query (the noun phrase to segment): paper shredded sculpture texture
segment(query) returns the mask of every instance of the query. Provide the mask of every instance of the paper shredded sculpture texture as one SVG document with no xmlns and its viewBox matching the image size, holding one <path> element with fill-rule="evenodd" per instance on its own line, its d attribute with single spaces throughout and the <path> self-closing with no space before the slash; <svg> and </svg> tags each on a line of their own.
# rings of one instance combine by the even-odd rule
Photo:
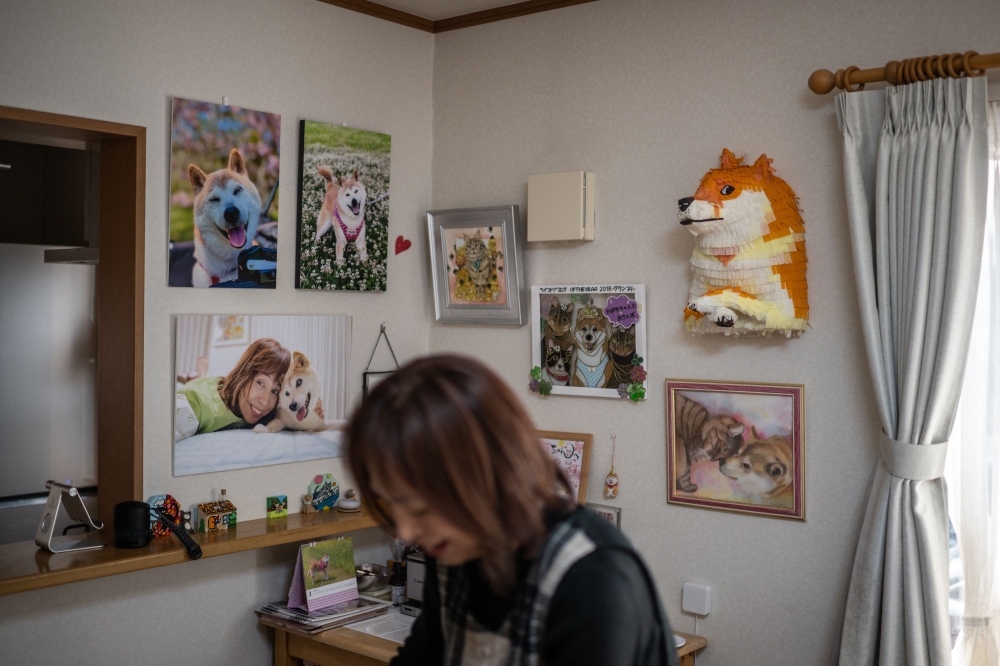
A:
<svg viewBox="0 0 1000 666">
<path fill-rule="evenodd" d="M 732 335 L 747 333 L 798 335 L 809 327 L 804 226 L 796 195 L 786 182 L 774 175 L 773 160 L 762 154 L 751 166 L 725 148 L 720 159 L 720 167 L 710 170 L 702 179 L 694 196 L 679 199 L 679 221 L 697 238 L 691 261 L 694 277 L 684 317 L 687 330 L 700 334 L 717 333 Z"/>
</svg>

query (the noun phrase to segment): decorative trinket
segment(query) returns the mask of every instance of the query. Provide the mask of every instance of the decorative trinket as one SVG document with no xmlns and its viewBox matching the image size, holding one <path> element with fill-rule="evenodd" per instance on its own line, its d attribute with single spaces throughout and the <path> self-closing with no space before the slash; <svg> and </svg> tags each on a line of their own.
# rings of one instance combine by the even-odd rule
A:
<svg viewBox="0 0 1000 666">
<path fill-rule="evenodd" d="M 361 501 L 357 498 L 355 489 L 349 489 L 345 491 L 344 497 L 336 504 L 339 512 L 359 512 L 361 509 Z"/>
<path fill-rule="evenodd" d="M 310 513 L 329 510 L 337 503 L 340 493 L 338 483 L 331 473 L 316 475 L 309 485 L 307 494 L 303 496 L 303 513 Z"/>
<path fill-rule="evenodd" d="M 220 501 L 198 504 L 198 532 L 210 532 L 222 529 L 235 527 L 237 523 L 237 511 L 235 506 L 226 499 L 226 490 L 222 488 Z"/>
<path fill-rule="evenodd" d="M 613 443 L 612 464 L 609 472 L 606 477 L 605 491 L 604 495 L 606 499 L 613 499 L 617 497 L 618 491 L 618 477 L 615 471 L 614 462 L 616 443 L 616 434 L 611 435 Z"/>
<path fill-rule="evenodd" d="M 273 518 L 284 517 L 288 515 L 288 504 L 286 495 L 279 495 L 277 496 L 269 496 L 267 499 L 267 518 Z"/>
</svg>

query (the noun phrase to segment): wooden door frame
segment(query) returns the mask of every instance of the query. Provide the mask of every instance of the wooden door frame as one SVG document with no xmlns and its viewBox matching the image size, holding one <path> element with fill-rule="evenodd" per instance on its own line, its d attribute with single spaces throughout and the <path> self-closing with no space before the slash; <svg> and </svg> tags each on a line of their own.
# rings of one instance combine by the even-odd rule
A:
<svg viewBox="0 0 1000 666">
<path fill-rule="evenodd" d="M 111 530 L 114 504 L 128 500 L 141 500 L 143 495 L 143 382 L 145 190 L 146 129 L 142 127 L 4 106 L 0 106 L 0 130 L 8 134 L 83 141 L 100 144 L 100 257 L 97 269 L 97 329 L 98 347 L 97 372 L 98 517 Z"/>
</svg>

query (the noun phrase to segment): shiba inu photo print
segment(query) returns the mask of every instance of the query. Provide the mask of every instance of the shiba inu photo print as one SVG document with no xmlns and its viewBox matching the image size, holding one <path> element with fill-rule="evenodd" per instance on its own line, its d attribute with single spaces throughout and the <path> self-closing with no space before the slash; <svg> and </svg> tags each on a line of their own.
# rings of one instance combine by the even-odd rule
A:
<svg viewBox="0 0 1000 666">
<path fill-rule="evenodd" d="M 297 288 L 308 289 L 385 291 L 387 274 L 391 137 L 386 134 L 303 120 L 300 124 L 300 171 Z"/>
<path fill-rule="evenodd" d="M 173 474 L 179 476 L 337 457 L 343 455 L 343 427 L 348 412 L 351 326 L 351 317 L 340 315 L 177 315 L 175 325 L 175 380 Z"/>
<path fill-rule="evenodd" d="M 261 267 L 258 254 L 275 250 L 277 245 L 280 115 L 174 97 L 171 128 L 169 285 L 193 287 L 274 287 L 273 271 Z M 245 257 L 241 274 L 241 255 Z M 267 270 L 268 279 L 261 279 Z"/>
</svg>

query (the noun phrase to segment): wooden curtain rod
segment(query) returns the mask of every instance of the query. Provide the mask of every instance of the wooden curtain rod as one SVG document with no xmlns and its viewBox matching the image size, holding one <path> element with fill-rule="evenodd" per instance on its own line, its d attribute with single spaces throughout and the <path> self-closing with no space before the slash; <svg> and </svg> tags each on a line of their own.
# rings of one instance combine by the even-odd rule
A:
<svg viewBox="0 0 1000 666">
<path fill-rule="evenodd" d="M 839 70 L 835 74 L 827 70 L 817 70 L 809 77 L 808 86 L 816 94 L 823 95 L 832 91 L 834 87 L 851 92 L 863 90 L 865 84 L 885 81 L 893 85 L 898 85 L 940 78 L 978 77 L 983 75 L 987 69 L 1000 67 L 1000 53 L 980 55 L 974 51 L 969 51 L 963 54 L 957 53 L 908 59 L 901 62 L 892 60 L 883 67 L 862 70 L 855 66 Z"/>
</svg>

